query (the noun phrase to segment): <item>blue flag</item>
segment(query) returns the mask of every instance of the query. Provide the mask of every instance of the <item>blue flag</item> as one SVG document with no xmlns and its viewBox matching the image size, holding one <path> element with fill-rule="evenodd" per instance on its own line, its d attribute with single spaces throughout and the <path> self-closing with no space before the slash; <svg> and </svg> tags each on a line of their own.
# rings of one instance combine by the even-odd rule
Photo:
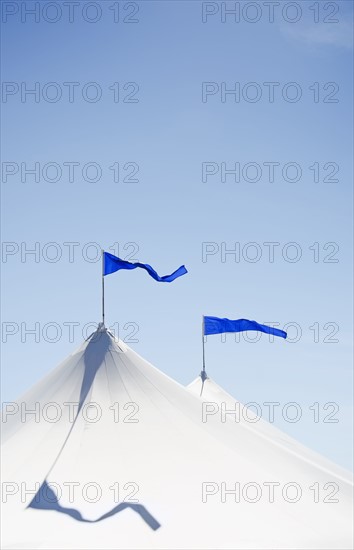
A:
<svg viewBox="0 0 354 550">
<path fill-rule="evenodd" d="M 104 252 L 104 264 L 103 275 L 108 275 L 122 269 L 131 270 L 137 268 L 142 268 L 146 270 L 152 278 L 159 282 L 172 282 L 177 278 L 187 273 L 187 270 L 184 265 L 181 266 L 175 271 L 172 274 L 160 277 L 157 273 L 149 264 L 145 264 L 137 262 L 131 262 L 123 260 L 111 254 Z"/>
<path fill-rule="evenodd" d="M 258 331 L 287 339 L 287 332 L 265 325 L 260 324 L 255 321 L 245 319 L 231 320 L 224 318 L 211 317 L 205 316 L 204 319 L 204 335 L 217 334 L 228 332 L 257 331 Z"/>
</svg>

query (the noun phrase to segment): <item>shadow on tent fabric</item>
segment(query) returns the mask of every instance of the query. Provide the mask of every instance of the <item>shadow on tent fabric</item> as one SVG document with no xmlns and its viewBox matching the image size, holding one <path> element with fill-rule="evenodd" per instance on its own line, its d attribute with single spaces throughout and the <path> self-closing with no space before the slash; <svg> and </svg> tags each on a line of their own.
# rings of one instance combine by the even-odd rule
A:
<svg viewBox="0 0 354 550">
<path fill-rule="evenodd" d="M 49 475 L 58 461 L 70 437 L 79 415 L 92 386 L 96 375 L 104 360 L 105 356 L 109 349 L 111 342 L 106 330 L 102 331 L 98 330 L 89 337 L 89 342 L 84 352 L 84 373 L 81 385 L 79 398 L 78 409 L 68 433 L 60 448 L 57 455 L 45 477 L 48 478 Z"/>
<path fill-rule="evenodd" d="M 58 501 L 57 497 L 53 491 L 48 485 L 45 479 L 38 491 L 27 508 L 56 511 L 68 515 L 78 521 L 88 523 L 95 523 L 111 517 L 127 508 L 130 508 L 140 515 L 151 529 L 156 530 L 160 527 L 159 523 L 147 510 L 143 505 L 134 503 L 124 502 L 117 505 L 110 511 L 95 520 L 90 520 L 83 518 L 80 512 L 75 509 L 62 507 Z M 98 331 L 92 335 L 84 353 L 84 361 L 85 369 L 80 391 L 79 403 L 78 410 L 70 430 L 50 470 L 47 475 L 52 471 L 66 445 L 79 414 L 83 406 L 93 384 L 96 375 L 100 367 L 104 361 L 105 356 L 109 349 L 111 342 L 110 338 L 106 331 Z"/>
<path fill-rule="evenodd" d="M 71 508 L 66 508 L 61 506 L 54 491 L 50 487 L 45 480 L 27 508 L 55 511 L 68 515 L 78 521 L 88 523 L 96 523 L 113 516 L 127 508 L 130 508 L 140 515 L 141 518 L 146 522 L 149 527 L 155 531 L 162 525 L 153 517 L 143 505 L 139 504 L 124 502 L 117 505 L 112 510 L 95 520 L 90 520 L 83 518 L 81 514 L 78 510 Z"/>
<path fill-rule="evenodd" d="M 84 362 L 85 368 L 80 393 L 78 411 L 76 417 L 78 416 L 82 407 L 93 384 L 96 375 L 100 367 L 104 361 L 104 359 L 109 349 L 111 342 L 110 338 L 106 331 L 97 331 L 92 335 L 88 344 L 84 352 Z"/>
</svg>

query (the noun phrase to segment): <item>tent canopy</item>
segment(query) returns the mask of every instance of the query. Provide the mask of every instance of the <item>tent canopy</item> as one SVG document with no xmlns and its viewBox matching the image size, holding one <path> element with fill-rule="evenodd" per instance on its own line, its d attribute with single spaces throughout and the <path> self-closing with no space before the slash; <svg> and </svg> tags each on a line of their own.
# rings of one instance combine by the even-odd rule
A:
<svg viewBox="0 0 354 550">
<path fill-rule="evenodd" d="M 150 364 L 101 326 L 82 346 L 19 400 L 7 416 L 3 426 L 3 481 L 6 485 L 7 502 L 3 506 L 3 548 L 158 549 L 222 549 L 351 548 L 351 484 L 346 472 L 298 444 L 267 423 L 239 423 L 213 415 L 203 422 L 203 400 L 216 401 L 221 390 L 209 378 L 205 383 L 205 392 L 200 399 L 199 378 L 188 390 Z M 319 502 L 314 502 L 314 494 L 310 488 L 316 482 L 321 488 L 327 483 L 336 483 L 339 501 L 335 504 L 323 503 L 323 489 Z M 301 497 L 296 503 L 290 490 L 288 500 L 281 494 L 288 483 L 295 483 L 301 488 Z M 269 483 L 275 483 L 274 503 L 269 497 Z M 251 501 L 257 487 L 261 489 L 260 499 Z M 36 414 L 24 415 L 24 409 L 35 410 Z M 241 495 L 237 502 L 237 487 Z"/>
</svg>

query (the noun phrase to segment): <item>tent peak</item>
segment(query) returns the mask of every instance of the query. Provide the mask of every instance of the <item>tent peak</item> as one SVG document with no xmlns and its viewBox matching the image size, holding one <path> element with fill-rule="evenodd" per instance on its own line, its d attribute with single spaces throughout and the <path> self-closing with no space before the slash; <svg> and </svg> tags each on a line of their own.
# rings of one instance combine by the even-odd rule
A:
<svg viewBox="0 0 354 550">
<path fill-rule="evenodd" d="M 98 323 L 96 330 L 89 335 L 86 339 L 86 341 L 94 340 L 97 335 L 105 333 L 107 333 L 113 336 L 108 330 L 105 326 L 104 323 L 100 322 L 101 323 Z"/>
<path fill-rule="evenodd" d="M 205 370 L 203 370 L 200 372 L 200 376 L 203 383 L 204 383 L 205 380 L 208 379 L 207 372 L 206 374 Z"/>
<path fill-rule="evenodd" d="M 91 350 L 93 349 L 97 350 L 99 346 L 101 351 L 102 352 L 106 353 L 111 346 L 117 351 L 122 352 L 126 352 L 128 347 L 110 330 L 105 326 L 103 322 L 100 322 L 97 327 L 95 331 L 89 335 L 86 339 L 86 341 L 88 344 L 87 350 L 93 351 Z"/>
</svg>

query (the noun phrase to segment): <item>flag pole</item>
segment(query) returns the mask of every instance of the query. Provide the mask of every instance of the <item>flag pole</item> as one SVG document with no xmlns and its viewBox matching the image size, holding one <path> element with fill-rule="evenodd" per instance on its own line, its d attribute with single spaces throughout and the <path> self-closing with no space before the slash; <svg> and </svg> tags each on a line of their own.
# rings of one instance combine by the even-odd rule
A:
<svg viewBox="0 0 354 550">
<path fill-rule="evenodd" d="M 102 249 L 102 289 L 102 321 L 103 327 L 105 324 L 105 314 L 104 305 L 105 307 L 104 300 L 104 250 Z"/>
<path fill-rule="evenodd" d="M 204 314 L 202 317 L 202 340 L 203 358 L 203 368 L 202 372 L 204 376 L 205 374 L 205 351 L 204 334 L 205 330 L 203 329 L 205 328 L 204 321 Z"/>
<path fill-rule="evenodd" d="M 202 380 L 202 384 L 201 391 L 200 395 L 202 395 L 204 384 L 204 383 L 207 378 L 207 376 L 205 368 L 205 346 L 204 337 L 205 329 L 205 325 L 204 314 L 202 317 L 202 340 L 203 360 L 203 367 L 200 375 Z"/>
</svg>

